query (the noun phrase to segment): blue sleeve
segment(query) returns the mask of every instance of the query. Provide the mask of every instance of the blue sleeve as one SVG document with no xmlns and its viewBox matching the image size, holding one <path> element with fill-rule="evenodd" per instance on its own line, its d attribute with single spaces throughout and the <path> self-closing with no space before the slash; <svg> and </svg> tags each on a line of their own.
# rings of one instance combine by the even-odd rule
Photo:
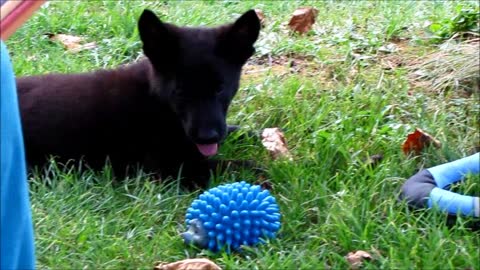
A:
<svg viewBox="0 0 480 270">
<path fill-rule="evenodd" d="M 428 170 L 432 175 L 437 187 L 433 188 L 429 195 L 427 204 L 429 208 L 436 206 L 440 209 L 451 214 L 455 214 L 460 213 L 464 215 L 479 217 L 480 215 L 480 202 L 479 197 L 468 196 L 459 194 L 446 190 L 448 186 L 456 182 L 461 181 L 466 174 L 472 173 L 476 174 L 479 173 L 480 161 L 480 153 L 476 153 L 476 154 L 457 160 L 430 168 Z"/>
<path fill-rule="evenodd" d="M 435 187 L 431 192 L 427 204 L 429 208 L 436 206 L 441 210 L 453 215 L 460 214 L 468 216 L 480 217 L 480 201 L 479 197 L 475 197 L 471 196 L 463 195 L 446 190 Z"/>
<path fill-rule="evenodd" d="M 428 170 L 433 176 L 438 187 L 442 189 L 452 184 L 461 180 L 467 174 L 471 173 L 475 174 L 479 173 L 480 169 L 480 153 L 476 153 L 476 154 L 457 160 L 430 168 Z"/>
<path fill-rule="evenodd" d="M 0 195 L 0 210 L 1 215 L 0 224 L 0 269 L 35 269 L 34 240 L 28 189 L 22 134 L 15 80 L 11 63 L 4 43 L 0 41 L 1 48 L 0 53 L 0 87 L 1 96 L 0 103 L 1 117 L 0 126 Z"/>
</svg>

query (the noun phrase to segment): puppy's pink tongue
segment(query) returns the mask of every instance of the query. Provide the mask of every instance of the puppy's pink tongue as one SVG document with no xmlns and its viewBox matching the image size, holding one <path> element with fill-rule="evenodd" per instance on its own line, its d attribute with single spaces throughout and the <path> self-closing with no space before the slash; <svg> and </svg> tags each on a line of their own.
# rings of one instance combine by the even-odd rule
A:
<svg viewBox="0 0 480 270">
<path fill-rule="evenodd" d="M 218 144 L 214 143 L 216 144 L 196 144 L 197 147 L 200 152 L 205 156 L 211 156 L 216 154 L 218 150 Z"/>
</svg>

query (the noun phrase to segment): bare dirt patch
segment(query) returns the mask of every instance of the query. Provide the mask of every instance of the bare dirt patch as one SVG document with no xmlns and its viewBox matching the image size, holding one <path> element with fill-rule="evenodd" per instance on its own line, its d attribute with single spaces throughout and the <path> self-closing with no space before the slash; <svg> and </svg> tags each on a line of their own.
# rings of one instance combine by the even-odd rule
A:
<svg viewBox="0 0 480 270">
<path fill-rule="evenodd" d="M 243 80 L 256 81 L 263 78 L 267 74 L 282 77 L 294 74 L 300 75 L 306 77 L 320 77 L 324 80 L 328 79 L 328 69 L 326 65 L 319 60 L 312 56 L 293 54 L 289 54 L 287 55 L 279 55 L 273 56 L 269 55 L 253 58 L 244 66 L 243 73 Z"/>
</svg>

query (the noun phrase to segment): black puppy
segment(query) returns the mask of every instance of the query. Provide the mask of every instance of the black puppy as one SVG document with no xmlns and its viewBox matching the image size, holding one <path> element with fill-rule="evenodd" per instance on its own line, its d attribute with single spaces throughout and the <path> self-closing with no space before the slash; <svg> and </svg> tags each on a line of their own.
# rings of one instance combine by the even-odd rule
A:
<svg viewBox="0 0 480 270">
<path fill-rule="evenodd" d="M 259 36 L 260 22 L 253 10 L 248 11 L 233 23 L 213 28 L 187 28 L 161 22 L 150 10 L 144 10 L 139 20 L 138 27 L 146 58 L 136 63 L 111 70 L 102 70 L 91 73 L 73 74 L 55 74 L 18 78 L 17 82 L 28 165 L 42 165 L 50 155 L 64 161 L 83 158 L 92 168 L 101 168 L 108 158 L 115 172 L 123 174 L 126 168 L 141 165 L 145 170 L 159 173 L 162 178 L 169 176 L 177 177 L 180 169 L 190 184 L 205 186 L 210 176 L 210 170 L 215 168 L 218 163 L 207 158 L 216 154 L 220 143 L 227 134 L 226 115 L 231 101 L 238 89 L 242 66 L 254 52 L 253 44 Z"/>
</svg>

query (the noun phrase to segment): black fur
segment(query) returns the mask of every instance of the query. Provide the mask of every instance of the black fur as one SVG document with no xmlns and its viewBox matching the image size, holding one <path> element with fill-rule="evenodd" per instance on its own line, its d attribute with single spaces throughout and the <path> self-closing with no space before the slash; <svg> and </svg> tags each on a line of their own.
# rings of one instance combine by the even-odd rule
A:
<svg viewBox="0 0 480 270">
<path fill-rule="evenodd" d="M 136 63 L 111 70 L 100 70 L 92 73 L 72 74 L 55 74 L 18 78 L 17 82 L 28 165 L 42 165 L 48 156 L 55 156 L 64 161 L 83 158 L 92 168 L 102 168 L 108 156 L 115 173 L 124 173 L 127 167 L 140 164 L 148 171 L 160 173 L 162 177 L 171 176 L 176 177 L 181 167 L 185 179 L 203 187 L 210 176 L 210 170 L 218 164 L 200 153 L 196 144 L 213 144 L 221 142 L 227 134 L 226 115 L 231 101 L 238 89 L 242 66 L 254 52 L 253 45 L 259 34 L 260 24 L 255 12 L 251 10 L 245 13 L 234 23 L 212 28 L 194 28 L 180 27 L 162 22 L 150 10 L 144 10 L 139 20 L 138 27 L 146 58 Z"/>
</svg>

